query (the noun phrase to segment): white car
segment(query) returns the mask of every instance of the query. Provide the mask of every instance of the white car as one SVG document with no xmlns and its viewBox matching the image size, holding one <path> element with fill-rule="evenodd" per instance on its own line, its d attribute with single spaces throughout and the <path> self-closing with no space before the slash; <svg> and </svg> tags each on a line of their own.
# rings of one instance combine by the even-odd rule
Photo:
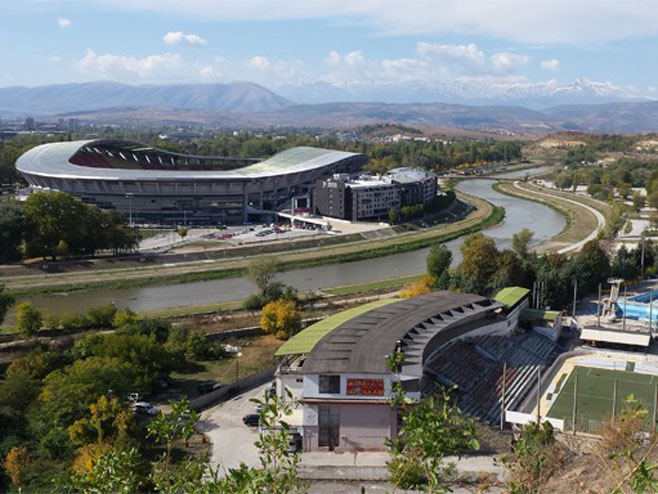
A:
<svg viewBox="0 0 658 494">
<path fill-rule="evenodd" d="M 154 416 L 158 414 L 159 412 L 158 408 L 147 402 L 137 402 L 133 404 L 132 409 L 134 413 L 140 413 L 149 415 Z"/>
</svg>

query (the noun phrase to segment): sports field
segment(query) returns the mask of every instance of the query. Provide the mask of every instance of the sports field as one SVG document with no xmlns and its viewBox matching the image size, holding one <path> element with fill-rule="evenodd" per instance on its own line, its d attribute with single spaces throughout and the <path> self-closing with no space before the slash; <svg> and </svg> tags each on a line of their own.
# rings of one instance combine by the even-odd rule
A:
<svg viewBox="0 0 658 494">
<path fill-rule="evenodd" d="M 654 398 L 658 381 L 658 376 L 632 372 L 633 364 L 629 362 L 626 371 L 620 371 L 589 367 L 576 366 L 568 377 L 565 373 L 560 377 L 556 391 L 559 395 L 550 408 L 548 416 L 565 420 L 565 430 L 572 430 L 572 421 L 575 375 L 578 375 L 576 418 L 577 430 L 587 432 L 596 432 L 602 422 L 610 418 L 613 411 L 614 381 L 617 380 L 617 400 L 616 409 L 617 415 L 627 408 L 626 400 L 629 395 L 633 395 L 636 401 L 647 409 L 647 426 L 653 418 Z"/>
</svg>

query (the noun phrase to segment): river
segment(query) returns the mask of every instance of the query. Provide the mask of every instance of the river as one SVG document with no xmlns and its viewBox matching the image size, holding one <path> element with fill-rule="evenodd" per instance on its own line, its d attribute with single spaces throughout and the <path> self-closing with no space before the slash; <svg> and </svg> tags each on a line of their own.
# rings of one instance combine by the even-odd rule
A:
<svg viewBox="0 0 658 494">
<path fill-rule="evenodd" d="M 244 298 L 254 291 L 253 285 L 243 277 L 191 283 L 134 288 L 108 289 L 73 292 L 69 294 L 33 296 L 25 299 L 42 311 L 60 313 L 85 310 L 90 307 L 112 302 L 121 308 L 129 307 L 137 312 L 186 306 L 207 304 Z M 367 282 L 387 278 L 419 274 L 425 270 L 425 260 L 428 248 L 373 259 L 293 270 L 279 273 L 277 279 L 302 291 Z M 457 183 L 458 190 L 487 200 L 506 209 L 505 222 L 486 230 L 485 234 L 494 238 L 499 248 L 510 248 L 512 235 L 525 228 L 535 231 L 534 243 L 544 242 L 560 232 L 565 227 L 565 219 L 554 210 L 544 205 L 503 195 L 492 189 L 493 181 L 484 179 L 470 179 Z M 464 237 L 446 243 L 453 253 L 453 263 L 460 261 L 459 247 Z M 526 170 L 500 175 L 508 178 L 522 178 L 530 172 Z M 5 323 L 11 325 L 12 313 Z M 544 169 L 532 169 L 533 174 Z"/>
</svg>

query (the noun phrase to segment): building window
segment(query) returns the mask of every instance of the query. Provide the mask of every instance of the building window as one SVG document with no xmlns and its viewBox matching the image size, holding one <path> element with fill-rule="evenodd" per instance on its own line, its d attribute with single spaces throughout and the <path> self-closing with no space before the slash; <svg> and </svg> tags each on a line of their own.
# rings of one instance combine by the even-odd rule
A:
<svg viewBox="0 0 658 494">
<path fill-rule="evenodd" d="M 336 375 L 320 375 L 319 380 L 319 392 L 325 394 L 340 394 L 340 376 Z"/>
</svg>

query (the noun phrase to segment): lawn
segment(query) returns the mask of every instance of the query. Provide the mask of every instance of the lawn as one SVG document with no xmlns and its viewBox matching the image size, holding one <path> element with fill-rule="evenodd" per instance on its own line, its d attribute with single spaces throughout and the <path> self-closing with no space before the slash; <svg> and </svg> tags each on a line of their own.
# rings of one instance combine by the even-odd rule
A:
<svg viewBox="0 0 658 494">
<path fill-rule="evenodd" d="M 237 378 L 241 379 L 257 373 L 273 365 L 274 361 L 274 353 L 283 342 L 277 339 L 272 335 L 266 335 L 257 337 L 233 339 L 228 339 L 223 342 L 240 347 L 241 356 L 228 358 L 216 361 L 207 361 L 193 362 L 186 371 L 173 373 L 171 377 L 175 380 L 174 387 L 191 398 L 198 396 L 197 385 L 203 382 L 214 381 L 225 385 L 234 382 Z"/>
<path fill-rule="evenodd" d="M 596 432 L 601 422 L 610 418 L 613 410 L 614 382 L 617 379 L 617 399 L 616 410 L 618 414 L 628 408 L 626 400 L 631 394 L 642 407 L 648 410 L 647 417 L 647 426 L 653 418 L 653 408 L 655 387 L 658 382 L 658 377 L 629 371 L 619 371 L 597 368 L 576 366 L 571 373 L 565 383 L 559 391 L 559 395 L 550 409 L 548 416 L 565 420 L 565 430 L 572 430 L 573 399 L 575 375 L 578 374 L 577 405 L 577 429 L 581 431 Z"/>
<path fill-rule="evenodd" d="M 358 284 L 324 289 L 321 291 L 335 295 L 346 295 L 366 293 L 386 289 L 395 289 L 403 287 L 406 284 L 416 282 L 420 275 L 409 276 L 396 278 L 391 278 Z"/>
</svg>

